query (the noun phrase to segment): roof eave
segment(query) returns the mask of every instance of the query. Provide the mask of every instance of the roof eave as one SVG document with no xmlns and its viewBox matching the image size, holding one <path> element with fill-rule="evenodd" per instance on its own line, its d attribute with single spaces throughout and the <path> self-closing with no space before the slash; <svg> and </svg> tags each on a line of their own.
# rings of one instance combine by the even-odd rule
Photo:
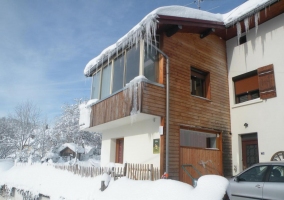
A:
<svg viewBox="0 0 284 200">
<path fill-rule="evenodd" d="M 273 4 L 279 1 L 280 0 L 272 0 L 270 1 L 269 1 L 258 7 L 243 15 L 237 18 L 237 19 L 230 22 L 225 25 L 226 28 L 228 28 L 232 26 L 238 22 L 239 22 L 255 14 L 255 13 L 259 12 L 267 7 L 272 5 Z"/>
<path fill-rule="evenodd" d="M 159 24 L 173 24 L 178 25 L 191 26 L 208 28 L 212 28 L 225 29 L 224 23 L 223 22 L 213 21 L 198 19 L 188 18 L 176 17 L 172 16 L 158 15 L 159 19 L 158 17 Z"/>
</svg>

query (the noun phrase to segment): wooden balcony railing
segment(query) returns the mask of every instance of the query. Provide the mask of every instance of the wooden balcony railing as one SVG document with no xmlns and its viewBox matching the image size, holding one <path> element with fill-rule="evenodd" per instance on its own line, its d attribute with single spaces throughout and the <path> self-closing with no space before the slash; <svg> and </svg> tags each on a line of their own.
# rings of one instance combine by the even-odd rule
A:
<svg viewBox="0 0 284 200">
<path fill-rule="evenodd" d="M 91 120 L 90 127 L 96 126 L 135 114 L 140 113 L 149 114 L 163 117 L 165 114 L 166 97 L 165 88 L 163 85 L 146 82 L 142 81 L 115 94 L 103 100 L 92 106 Z"/>
</svg>

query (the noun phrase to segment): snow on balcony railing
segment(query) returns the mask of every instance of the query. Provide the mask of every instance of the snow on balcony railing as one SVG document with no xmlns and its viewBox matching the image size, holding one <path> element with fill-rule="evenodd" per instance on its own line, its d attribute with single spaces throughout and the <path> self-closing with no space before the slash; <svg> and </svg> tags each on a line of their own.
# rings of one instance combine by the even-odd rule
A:
<svg viewBox="0 0 284 200">
<path fill-rule="evenodd" d="M 87 102 L 83 102 L 83 103 L 79 105 L 80 115 L 79 122 L 80 130 L 82 130 L 86 128 L 89 128 L 90 126 L 91 109 L 91 106 L 97 102 L 99 100 L 97 99 L 92 99 Z"/>
</svg>

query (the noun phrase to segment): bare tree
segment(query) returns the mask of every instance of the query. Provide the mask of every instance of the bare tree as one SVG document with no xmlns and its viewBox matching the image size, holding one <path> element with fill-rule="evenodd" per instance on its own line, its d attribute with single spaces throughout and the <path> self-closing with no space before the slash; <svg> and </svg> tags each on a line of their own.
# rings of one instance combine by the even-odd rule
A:
<svg viewBox="0 0 284 200">
<path fill-rule="evenodd" d="M 39 132 L 38 129 L 40 122 L 40 109 L 36 105 L 29 101 L 20 104 L 15 107 L 14 113 L 7 118 L 2 118 L 0 124 L 1 128 L 0 135 L 0 157 L 5 157 L 13 153 L 18 154 L 21 158 L 24 153 L 27 158 L 29 152 L 33 151 L 32 145 L 37 144 L 36 135 Z"/>
<path fill-rule="evenodd" d="M 10 137 L 13 133 L 13 129 L 12 122 L 10 119 L 4 118 L 0 118 L 0 158 L 5 158 L 14 152 L 16 148 L 14 146 L 10 139 Z"/>
</svg>

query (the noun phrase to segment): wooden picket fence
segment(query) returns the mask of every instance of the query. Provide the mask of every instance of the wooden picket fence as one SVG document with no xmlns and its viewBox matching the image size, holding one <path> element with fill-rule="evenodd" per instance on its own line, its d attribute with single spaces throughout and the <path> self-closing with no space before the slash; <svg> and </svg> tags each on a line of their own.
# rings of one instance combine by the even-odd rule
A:
<svg viewBox="0 0 284 200">
<path fill-rule="evenodd" d="M 138 180 L 149 180 L 154 181 L 160 179 L 160 173 L 158 168 L 154 168 L 153 165 L 154 164 L 129 164 L 128 162 L 127 167 L 127 176 L 129 179 Z"/>
<path fill-rule="evenodd" d="M 158 168 L 154 168 L 152 164 L 135 164 L 125 163 L 124 167 L 110 167 L 112 168 L 104 167 L 85 167 L 77 165 L 67 165 L 53 164 L 52 166 L 56 168 L 56 169 L 65 170 L 81 176 L 84 177 L 95 177 L 104 173 L 106 173 L 110 174 L 113 178 L 117 179 L 117 178 L 125 176 L 130 179 L 135 180 L 149 180 L 154 181 L 160 179 L 160 172 Z"/>
<path fill-rule="evenodd" d="M 72 165 L 61 164 L 57 163 L 44 163 L 43 165 L 46 165 L 51 166 L 57 169 L 68 171 L 74 174 L 76 174 L 82 177 L 95 177 L 102 174 L 107 173 L 111 175 L 115 180 L 118 178 L 122 177 L 126 177 L 133 180 L 149 180 L 154 181 L 160 179 L 160 170 L 157 168 L 153 167 L 153 164 L 137 164 L 125 163 L 124 166 L 108 167 L 89 167 L 81 166 L 76 164 Z M 17 166 L 36 165 L 42 165 L 41 163 L 30 163 L 32 164 L 24 163 L 16 163 Z"/>
<path fill-rule="evenodd" d="M 56 168 L 57 169 L 64 170 L 74 173 L 72 174 L 76 174 L 82 177 L 95 177 L 104 173 L 108 171 L 108 169 L 107 168 L 99 167 L 87 167 L 76 165 L 63 165 L 53 164 L 52 166 Z"/>
</svg>

